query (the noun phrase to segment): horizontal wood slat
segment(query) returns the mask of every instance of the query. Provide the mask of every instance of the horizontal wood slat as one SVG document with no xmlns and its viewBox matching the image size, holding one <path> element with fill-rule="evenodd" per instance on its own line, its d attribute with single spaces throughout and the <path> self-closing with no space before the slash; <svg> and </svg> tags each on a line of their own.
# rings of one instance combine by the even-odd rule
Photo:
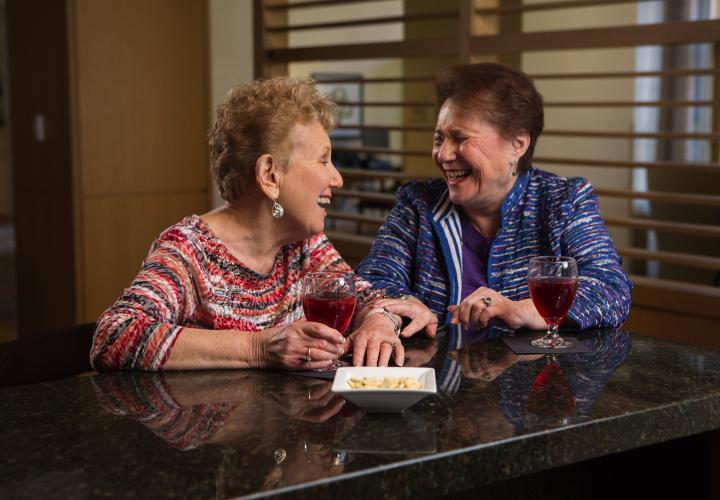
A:
<svg viewBox="0 0 720 500">
<path fill-rule="evenodd" d="M 637 139 L 680 140 L 703 140 L 716 142 L 720 141 L 720 133 L 714 132 L 708 133 L 686 132 L 623 132 L 592 130 L 587 131 L 575 130 L 563 130 L 549 129 L 542 132 L 542 136 L 560 136 L 573 137 L 596 138 Z M 343 126 L 338 128 L 338 130 L 381 130 L 411 132 L 424 132 L 431 133 L 435 130 L 433 127 L 389 125 L 364 125 L 362 126 Z"/>
<path fill-rule="evenodd" d="M 571 72 L 563 73 L 550 73 L 528 74 L 533 80 L 598 79 L 647 78 L 652 77 L 671 78 L 720 75 L 720 69 L 710 68 L 700 68 L 696 69 L 681 69 L 650 71 L 633 71 L 587 72 L 575 73 Z M 435 76 L 399 77 L 358 78 L 323 78 L 321 83 L 355 83 L 368 84 L 417 83 L 434 84 Z"/>
<path fill-rule="evenodd" d="M 505 5 L 497 7 L 478 8 L 474 9 L 474 13 L 481 16 L 511 14 L 515 13 L 539 11 L 574 8 L 606 6 L 628 3 L 635 3 L 638 1 L 652 1 L 650 0 L 569 0 L 558 2 L 549 2 L 530 4 Z M 669 3 L 673 2 L 676 3 L 686 0 L 664 0 Z"/>
<path fill-rule="evenodd" d="M 654 24 L 601 28 L 522 33 L 508 33 L 473 37 L 470 42 L 472 52 L 479 54 L 560 50 L 570 50 L 647 45 L 684 44 L 711 42 L 720 40 L 720 20 L 708 21 L 677 21 Z"/>
<path fill-rule="evenodd" d="M 327 215 L 330 218 L 341 220 L 346 220 L 356 222 L 366 223 L 370 223 L 374 225 L 379 226 L 385 221 L 385 217 L 363 214 L 346 212 L 334 210 L 328 210 Z"/>
<path fill-rule="evenodd" d="M 654 191 L 646 192 L 627 190 L 620 190 L 598 188 L 594 190 L 597 196 L 602 196 L 617 197 L 631 199 L 645 199 L 653 201 L 671 203 L 695 205 L 708 206 L 720 206 L 720 196 L 682 193 L 662 192 Z"/>
<path fill-rule="evenodd" d="M 620 218 L 604 217 L 605 223 L 609 226 L 629 227 L 639 229 L 650 229 L 668 233 L 689 235 L 703 237 L 720 238 L 720 227 L 696 224 L 675 223 L 671 222 L 638 218 Z M 333 210 L 328 210 L 327 217 L 335 219 L 374 224 L 372 225 L 379 226 L 385 221 L 385 217 Z"/>
<path fill-rule="evenodd" d="M 347 197 L 359 199 L 365 201 L 376 203 L 386 206 L 392 206 L 395 202 L 395 198 L 394 194 L 382 193 L 371 191 L 363 191 L 351 189 L 343 189 L 345 188 L 334 191 L 333 195 L 336 197 Z"/>
<path fill-rule="evenodd" d="M 362 19 L 346 20 L 298 25 L 276 26 L 266 26 L 266 31 L 275 32 L 281 32 L 324 29 L 343 27 L 366 26 L 371 25 L 397 23 L 443 19 L 450 19 L 459 17 L 456 11 L 425 14 L 383 17 Z"/>
<path fill-rule="evenodd" d="M 543 104 L 545 108 L 558 107 L 582 107 L 586 108 L 599 107 L 605 108 L 610 107 L 648 107 L 667 108 L 690 107 L 713 107 L 714 101 L 548 101 Z M 437 104 L 433 102 L 413 101 L 336 101 L 337 105 L 343 107 L 425 107 L 434 108 Z"/>
<path fill-rule="evenodd" d="M 655 251 L 629 247 L 618 247 L 617 250 L 619 254 L 625 257 L 647 261 L 657 261 L 689 267 L 716 270 L 720 270 L 720 258 L 673 252 L 663 251 Z"/>
<path fill-rule="evenodd" d="M 612 72 L 559 73 L 529 74 L 534 80 L 551 79 L 589 79 L 612 78 L 630 78 L 663 77 L 672 78 L 679 77 L 702 76 L 710 76 L 720 74 L 720 69 L 710 68 L 701 68 L 697 69 L 679 69 L 651 71 L 634 71 Z"/>
<path fill-rule="evenodd" d="M 720 226 L 715 226 L 703 224 L 693 224 L 681 222 L 673 222 L 653 219 L 635 218 L 605 217 L 604 219 L 606 224 L 612 226 L 631 227 L 631 228 L 656 230 L 660 232 L 688 235 L 703 237 L 720 238 Z"/>
<path fill-rule="evenodd" d="M 305 1 L 301 1 L 290 3 L 286 2 L 280 3 L 267 3 L 263 6 L 268 10 L 290 10 L 304 8 L 313 8 L 331 6 L 335 6 L 341 4 L 364 3 L 375 2 L 383 2 L 388 0 L 330 0 L 332 1 L 324 0 L 307 0 Z"/>
<path fill-rule="evenodd" d="M 720 174 L 720 164 L 712 163 L 677 162 L 665 161 L 654 162 L 601 160 L 596 160 L 576 158 L 565 158 L 543 157 L 534 157 L 534 163 L 541 164 L 554 164 L 597 167 L 626 168 L 645 168 L 653 170 L 684 171 L 699 173 L 709 173 Z"/>
<path fill-rule="evenodd" d="M 304 47 L 294 48 L 271 48 L 265 51 L 265 58 L 267 63 L 285 63 L 307 61 L 333 60 L 338 61 L 358 59 L 389 58 L 416 58 L 453 56 L 457 50 L 457 41 L 452 38 L 436 38 L 407 41 L 370 43 Z"/>
<path fill-rule="evenodd" d="M 380 180 L 392 180 L 403 181 L 417 179 L 424 179 L 432 177 L 430 176 L 420 176 L 408 174 L 400 171 L 373 170 L 350 168 L 341 167 L 339 170 L 344 178 L 354 178 Z"/>
</svg>

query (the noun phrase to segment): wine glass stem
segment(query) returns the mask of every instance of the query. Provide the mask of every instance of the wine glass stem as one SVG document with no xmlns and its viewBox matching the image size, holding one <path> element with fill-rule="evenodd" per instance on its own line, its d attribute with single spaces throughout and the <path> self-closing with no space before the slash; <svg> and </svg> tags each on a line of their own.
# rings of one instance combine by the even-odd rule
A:
<svg viewBox="0 0 720 500">
<path fill-rule="evenodd" d="M 558 331 L 559 327 L 559 325 L 555 324 L 548 324 L 547 332 L 546 333 L 545 337 L 548 339 L 555 339 L 559 337 Z"/>
</svg>

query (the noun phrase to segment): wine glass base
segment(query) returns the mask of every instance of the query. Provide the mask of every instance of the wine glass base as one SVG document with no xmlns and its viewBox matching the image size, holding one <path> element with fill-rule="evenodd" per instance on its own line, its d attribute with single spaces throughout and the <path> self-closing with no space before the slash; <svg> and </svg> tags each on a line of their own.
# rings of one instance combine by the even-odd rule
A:
<svg viewBox="0 0 720 500">
<path fill-rule="evenodd" d="M 560 337 L 552 338 L 547 338 L 543 337 L 531 341 L 530 343 L 535 347 L 549 349 L 560 349 L 569 348 L 572 344 L 572 343 Z"/>
</svg>

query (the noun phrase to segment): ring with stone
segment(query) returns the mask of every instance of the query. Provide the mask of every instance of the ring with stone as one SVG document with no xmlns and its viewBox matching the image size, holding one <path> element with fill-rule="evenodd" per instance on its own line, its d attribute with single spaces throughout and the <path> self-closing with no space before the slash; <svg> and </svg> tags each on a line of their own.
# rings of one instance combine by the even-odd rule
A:
<svg viewBox="0 0 720 500">
<path fill-rule="evenodd" d="M 304 358 L 305 361 L 307 362 L 311 362 L 312 360 L 310 353 L 311 347 L 308 347 L 307 353 Z"/>
<path fill-rule="evenodd" d="M 490 297 L 482 297 L 481 299 L 484 304 L 488 307 L 491 306 L 492 302 L 492 298 Z"/>
</svg>

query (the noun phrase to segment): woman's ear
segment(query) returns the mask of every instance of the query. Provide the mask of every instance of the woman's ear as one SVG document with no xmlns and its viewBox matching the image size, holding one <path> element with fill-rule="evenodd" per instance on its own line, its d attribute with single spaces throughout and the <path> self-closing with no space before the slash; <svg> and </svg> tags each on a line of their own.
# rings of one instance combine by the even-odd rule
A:
<svg viewBox="0 0 720 500">
<path fill-rule="evenodd" d="M 263 154 L 256 160 L 255 171 L 256 182 L 260 190 L 269 198 L 273 200 L 279 198 L 280 186 L 280 180 L 281 174 L 280 167 L 276 159 L 270 154 Z"/>
<path fill-rule="evenodd" d="M 515 137 L 511 142 L 511 146 L 514 154 L 518 159 L 524 155 L 528 148 L 530 144 L 530 137 L 527 131 L 523 130 L 518 134 Z"/>
</svg>

